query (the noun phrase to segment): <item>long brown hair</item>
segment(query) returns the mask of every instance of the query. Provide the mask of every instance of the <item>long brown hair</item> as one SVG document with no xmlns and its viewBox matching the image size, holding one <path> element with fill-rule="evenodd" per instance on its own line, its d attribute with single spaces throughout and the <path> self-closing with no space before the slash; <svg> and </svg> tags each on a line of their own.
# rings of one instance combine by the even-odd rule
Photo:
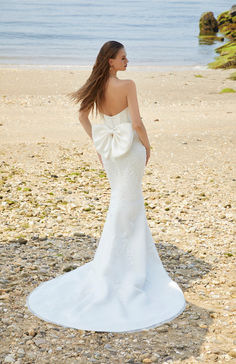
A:
<svg viewBox="0 0 236 364">
<path fill-rule="evenodd" d="M 105 91 L 106 83 L 109 77 L 109 72 L 110 66 L 108 62 L 109 58 L 115 58 L 119 50 L 125 46 L 117 41 L 106 41 L 101 48 L 98 54 L 90 76 L 82 87 L 76 91 L 67 94 L 67 96 L 77 103 L 81 102 L 80 106 L 79 111 L 86 110 L 92 110 L 94 113 L 94 108 L 96 104 L 96 117 L 98 113 L 98 110 L 102 110 L 101 106 L 105 96 Z"/>
</svg>

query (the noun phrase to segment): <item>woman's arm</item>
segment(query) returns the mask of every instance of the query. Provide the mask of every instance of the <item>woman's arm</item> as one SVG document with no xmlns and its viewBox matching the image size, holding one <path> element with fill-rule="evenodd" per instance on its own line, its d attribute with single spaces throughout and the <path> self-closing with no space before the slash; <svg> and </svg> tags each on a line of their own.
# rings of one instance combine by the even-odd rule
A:
<svg viewBox="0 0 236 364">
<path fill-rule="evenodd" d="M 91 123 L 88 117 L 90 110 L 81 110 L 83 111 L 79 111 L 79 120 L 85 131 L 89 136 L 92 140 L 92 128 Z"/>
<path fill-rule="evenodd" d="M 127 97 L 129 110 L 132 122 L 132 126 L 135 131 L 136 131 L 138 135 L 140 140 L 146 149 L 146 165 L 150 156 L 150 148 L 151 148 L 146 129 L 141 119 L 141 117 L 139 111 L 137 95 L 136 86 L 134 81 L 129 79 L 128 84 L 128 90 Z"/>
<path fill-rule="evenodd" d="M 88 117 L 90 111 L 84 110 L 80 111 L 79 112 L 79 120 L 85 131 L 89 136 L 92 140 L 92 128 L 91 123 Z M 101 156 L 96 150 L 99 159 L 103 167 L 104 169 L 104 167 Z"/>
</svg>

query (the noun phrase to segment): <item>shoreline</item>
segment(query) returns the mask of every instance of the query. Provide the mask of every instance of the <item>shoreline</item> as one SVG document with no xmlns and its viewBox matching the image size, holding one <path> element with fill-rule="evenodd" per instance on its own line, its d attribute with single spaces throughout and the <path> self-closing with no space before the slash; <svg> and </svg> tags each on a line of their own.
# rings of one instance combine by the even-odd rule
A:
<svg viewBox="0 0 236 364">
<path fill-rule="evenodd" d="M 206 66 L 208 64 L 200 65 L 202 64 L 190 65 L 148 65 L 138 64 L 136 65 L 128 65 L 127 72 L 130 68 L 130 71 L 141 72 L 149 71 L 153 72 L 164 71 L 175 71 L 200 70 L 212 70 Z M 33 69 L 38 70 L 36 69 L 69 70 L 92 70 L 93 65 L 67 65 L 45 64 L 0 64 L 0 70 L 3 69 L 3 70 L 12 69 L 16 70 Z"/>
</svg>

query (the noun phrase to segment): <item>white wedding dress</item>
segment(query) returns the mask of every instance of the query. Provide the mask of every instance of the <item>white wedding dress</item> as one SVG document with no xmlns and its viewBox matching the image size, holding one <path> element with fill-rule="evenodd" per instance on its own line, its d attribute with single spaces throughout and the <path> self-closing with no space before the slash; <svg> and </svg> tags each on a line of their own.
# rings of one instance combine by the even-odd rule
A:
<svg viewBox="0 0 236 364">
<path fill-rule="evenodd" d="M 172 320 L 182 313 L 186 306 L 186 302 L 182 291 L 178 284 L 171 279 L 161 262 L 147 222 L 141 184 L 145 166 L 146 150 L 132 126 L 128 107 L 112 117 L 102 113 L 103 123 L 92 125 L 92 135 L 95 148 L 101 154 L 104 166 L 111 188 L 111 198 L 102 234 L 93 260 L 73 270 L 42 283 L 27 296 L 27 305 L 30 311 L 43 320 L 66 327 L 84 330 L 115 332 L 133 332 L 155 327 Z"/>
</svg>

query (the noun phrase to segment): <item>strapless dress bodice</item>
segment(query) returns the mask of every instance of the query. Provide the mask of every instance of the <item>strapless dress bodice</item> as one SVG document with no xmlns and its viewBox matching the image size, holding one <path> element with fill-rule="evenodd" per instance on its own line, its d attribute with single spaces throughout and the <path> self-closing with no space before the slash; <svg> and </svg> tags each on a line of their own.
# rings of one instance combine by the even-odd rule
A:
<svg viewBox="0 0 236 364">
<path fill-rule="evenodd" d="M 102 114 L 102 118 L 104 122 L 107 126 L 112 126 L 112 127 L 116 126 L 116 125 L 124 122 L 131 123 L 131 118 L 130 116 L 128 107 L 127 107 L 120 112 L 112 116 L 106 115 L 107 114 Z"/>
<path fill-rule="evenodd" d="M 132 125 L 131 118 L 129 112 L 128 107 L 127 107 L 119 113 L 112 116 L 102 114 L 103 123 L 97 124 L 92 124 L 92 138 L 97 152 L 101 154 L 105 158 L 117 158 L 127 153 L 131 146 L 133 141 L 134 135 L 134 131 Z"/>
</svg>

